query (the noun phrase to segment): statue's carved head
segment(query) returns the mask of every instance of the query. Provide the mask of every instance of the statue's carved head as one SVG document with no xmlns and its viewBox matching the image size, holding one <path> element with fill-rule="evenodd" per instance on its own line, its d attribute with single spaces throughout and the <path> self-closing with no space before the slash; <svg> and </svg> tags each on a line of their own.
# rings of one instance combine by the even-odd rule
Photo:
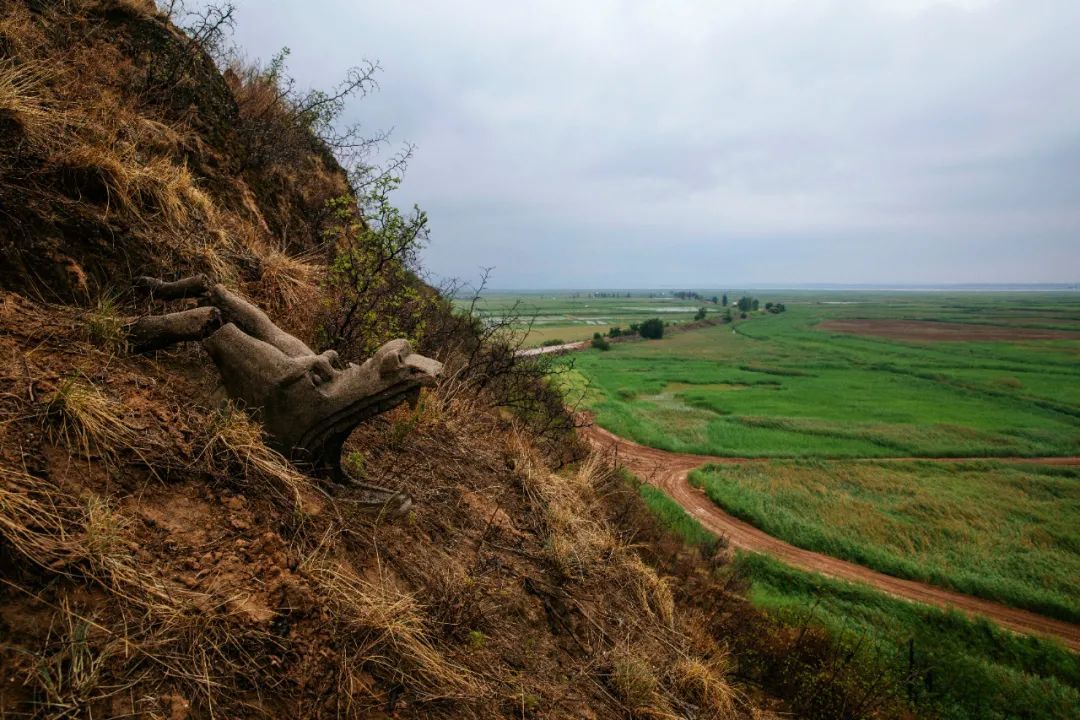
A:
<svg viewBox="0 0 1080 720">
<path fill-rule="evenodd" d="M 414 382 L 419 386 L 429 387 L 434 385 L 442 371 L 442 364 L 436 361 L 413 352 L 407 340 L 399 339 L 388 342 L 379 349 L 374 357 L 374 361 L 378 368 L 380 378 L 386 381 L 407 383 Z"/>
<path fill-rule="evenodd" d="M 265 423 L 271 435 L 290 450 L 300 450 L 308 456 L 321 456 L 328 452 L 333 455 L 353 428 L 370 417 L 387 411 L 406 401 L 415 401 L 421 388 L 435 386 L 444 366 L 439 362 L 413 352 L 408 342 L 400 339 L 387 342 L 369 359 L 360 365 L 350 364 L 343 370 L 331 369 L 329 379 L 318 382 L 296 382 L 282 388 L 271 408 L 267 408 Z"/>
</svg>

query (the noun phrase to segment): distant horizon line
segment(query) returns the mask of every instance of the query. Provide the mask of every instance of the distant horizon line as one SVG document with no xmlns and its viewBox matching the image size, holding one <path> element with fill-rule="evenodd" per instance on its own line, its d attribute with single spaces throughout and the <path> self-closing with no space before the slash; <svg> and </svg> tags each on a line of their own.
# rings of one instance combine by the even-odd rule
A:
<svg viewBox="0 0 1080 720">
<path fill-rule="evenodd" d="M 960 290 L 993 292 L 1024 291 L 1033 292 L 1080 291 L 1080 282 L 1032 283 L 1017 282 L 1013 283 L 765 283 L 717 286 L 694 285 L 644 286 L 531 286 L 486 288 L 485 293 L 597 292 L 721 292 L 752 290 L 826 290 L 927 291 L 951 291 Z"/>
</svg>

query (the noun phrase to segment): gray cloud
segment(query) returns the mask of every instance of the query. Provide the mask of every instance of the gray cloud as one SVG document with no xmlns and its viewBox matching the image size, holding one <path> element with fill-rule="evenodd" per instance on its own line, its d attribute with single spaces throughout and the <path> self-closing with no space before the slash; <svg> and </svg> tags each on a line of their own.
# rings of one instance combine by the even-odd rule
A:
<svg viewBox="0 0 1080 720">
<path fill-rule="evenodd" d="M 268 57 L 283 45 L 293 48 L 289 66 L 303 85 L 328 86 L 364 57 L 382 61 L 381 90 L 349 111 L 370 128 L 394 127 L 397 140 L 417 143 L 418 151 L 398 200 L 427 208 L 434 227 L 426 265 L 435 274 L 474 277 L 479 266 L 496 265 L 496 286 L 706 286 L 796 282 L 1076 282 L 1080 259 L 1080 47 L 1080 3 L 1070 0 L 748 0 L 736 2 L 402 2 L 239 0 L 238 42 L 253 56 Z"/>
</svg>

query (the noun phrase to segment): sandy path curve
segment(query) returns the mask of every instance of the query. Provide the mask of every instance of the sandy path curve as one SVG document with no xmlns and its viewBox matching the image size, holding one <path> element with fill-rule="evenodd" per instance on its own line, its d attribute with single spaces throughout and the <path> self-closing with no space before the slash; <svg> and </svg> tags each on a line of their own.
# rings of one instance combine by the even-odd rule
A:
<svg viewBox="0 0 1080 720">
<path fill-rule="evenodd" d="M 709 499 L 703 491 L 690 485 L 688 471 L 708 463 L 736 463 L 759 462 L 763 459 L 736 458 L 676 453 L 650 448 L 619 437 L 594 424 L 579 431 L 599 451 L 614 455 L 617 461 L 641 479 L 663 489 L 706 528 L 715 534 L 726 536 L 732 547 L 768 554 L 794 567 L 845 580 L 865 583 L 896 597 L 944 608 L 953 608 L 970 616 L 983 616 L 1012 631 L 1056 638 L 1074 652 L 1080 652 L 1080 625 L 1055 619 L 915 581 L 893 577 L 850 562 L 800 548 L 771 536 L 759 529 L 726 513 Z M 1060 465 L 1080 465 L 1079 457 L 1053 457 L 1049 458 L 995 458 L 999 460 Z M 988 458 L 874 458 L 871 460 L 930 460 L 941 461 L 984 460 Z"/>
</svg>

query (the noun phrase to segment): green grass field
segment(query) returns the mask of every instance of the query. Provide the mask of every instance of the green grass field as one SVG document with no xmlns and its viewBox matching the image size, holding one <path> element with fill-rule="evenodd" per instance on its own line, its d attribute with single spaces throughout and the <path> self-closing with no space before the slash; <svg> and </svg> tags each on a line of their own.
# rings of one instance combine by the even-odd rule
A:
<svg viewBox="0 0 1080 720">
<path fill-rule="evenodd" d="M 1080 332 L 1080 293 L 756 293 L 760 300 L 786 303 L 783 315 L 753 314 L 748 320 L 570 355 L 569 396 L 594 413 L 598 424 L 622 436 L 666 450 L 763 459 L 758 463 L 708 466 L 691 475 L 717 504 L 778 538 L 899 576 L 912 578 L 1076 622 L 1080 616 L 1080 469 L 1009 463 L 1010 456 L 1080 456 L 1080 335 L 1055 339 L 1024 339 L 1009 335 L 1012 329 Z M 1012 635 L 985 622 L 890 598 L 874 590 L 791 569 L 763 556 L 740 555 L 734 565 L 751 582 L 751 601 L 795 625 L 812 621 L 836 634 L 866 639 L 900 667 L 912 644 L 932 683 L 917 688 L 916 708 L 925 715 L 951 718 L 1076 717 L 1080 711 L 1080 658 L 1055 643 Z M 1000 337 L 943 341 L 840 332 L 822 323 L 855 320 L 948 321 L 971 335 L 992 331 Z M 688 543 L 711 547 L 716 541 L 664 493 L 645 485 L 639 489 L 647 505 Z M 962 462 L 896 461 L 900 458 L 978 458 Z"/>
<path fill-rule="evenodd" d="M 750 600 L 796 626 L 806 622 L 824 626 L 838 637 L 849 637 L 854 644 L 868 640 L 898 674 L 907 671 L 910 648 L 914 648 L 915 668 L 921 678 L 914 688 L 914 704 L 919 716 L 977 720 L 1004 720 L 1008 718 L 1051 718 L 1065 720 L 1080 715 L 1080 662 L 1075 655 L 1056 643 L 1010 634 L 983 620 L 972 621 L 959 614 L 891 598 L 865 586 L 837 581 L 819 575 L 795 570 L 763 555 L 738 555 L 734 569 L 751 580 Z"/>
<path fill-rule="evenodd" d="M 673 335 L 660 341 L 618 344 L 607 353 L 591 352 L 574 355 L 578 389 L 602 426 L 644 444 L 668 450 L 745 457 L 1039 456 L 1080 454 L 1080 340 L 965 342 L 905 342 L 821 330 L 819 324 L 829 319 L 860 318 L 942 319 L 952 322 L 1080 330 L 1080 296 L 972 298 L 966 306 L 960 300 L 921 295 L 917 298 L 824 301 L 858 303 L 839 306 L 808 298 L 782 298 L 789 310 L 782 315 L 759 314 L 743 322 Z"/>
<path fill-rule="evenodd" d="M 783 301 L 789 310 L 781 315 L 758 314 L 744 321 L 573 355 L 572 391 L 609 431 L 666 450 L 772 460 L 748 465 L 718 465 L 693 474 L 718 505 L 781 539 L 899 576 L 916 579 L 1073 621 L 1080 617 L 1080 472 L 1074 469 L 1015 465 L 992 457 L 1080 455 L 1080 339 L 917 342 L 836 332 L 820 328 L 828 320 L 938 320 L 980 327 L 1080 330 L 1080 295 L 1007 294 L 799 295 L 772 298 L 762 292 L 758 297 Z M 892 457 L 970 457 L 987 459 L 963 463 L 887 462 Z"/>
<path fill-rule="evenodd" d="M 748 465 L 712 465 L 691 473 L 691 481 L 728 512 L 798 546 L 845 559 L 894 575 L 924 581 L 1075 622 L 1080 620 L 1080 475 L 1079 468 L 1039 467 L 984 461 L 966 464 L 918 462 L 778 461 Z"/>
</svg>

